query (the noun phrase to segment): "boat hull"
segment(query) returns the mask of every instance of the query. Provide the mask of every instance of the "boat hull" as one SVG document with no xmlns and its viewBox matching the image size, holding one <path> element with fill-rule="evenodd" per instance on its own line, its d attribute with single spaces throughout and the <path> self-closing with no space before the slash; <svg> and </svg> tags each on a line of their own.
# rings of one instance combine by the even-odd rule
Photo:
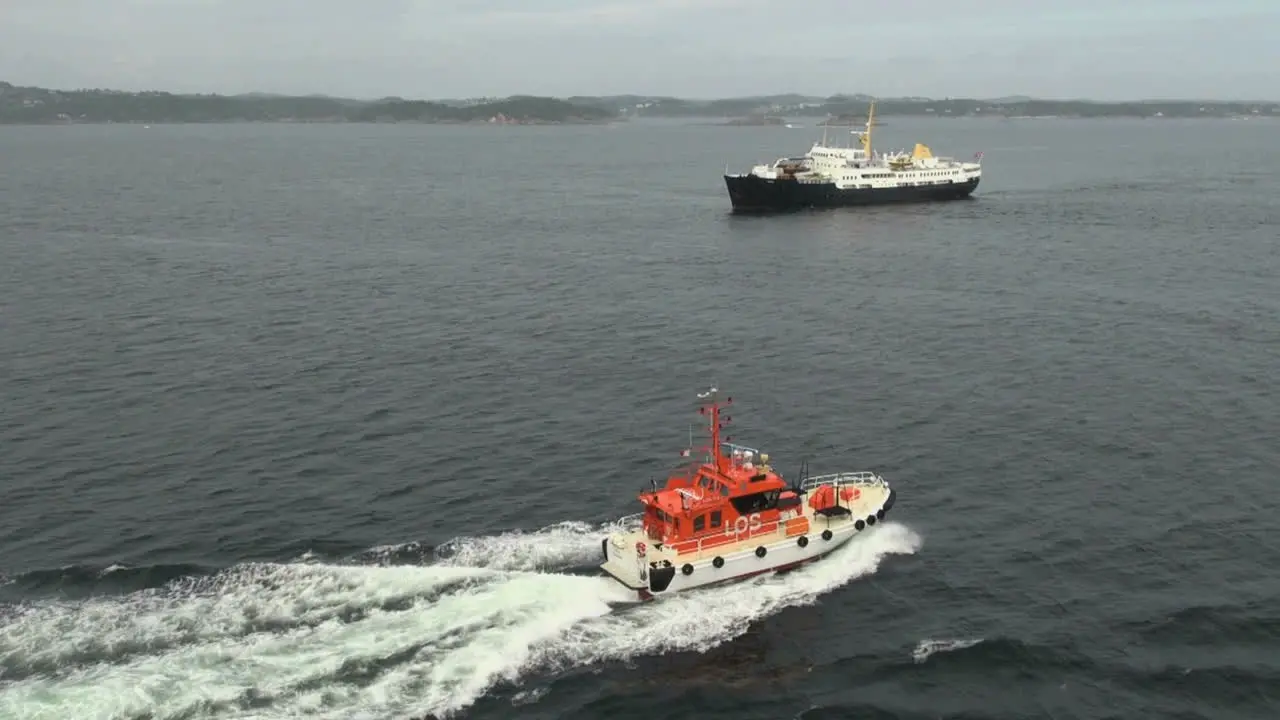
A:
<svg viewBox="0 0 1280 720">
<path fill-rule="evenodd" d="M 729 548 L 720 553 L 703 552 L 688 558 L 678 557 L 639 568 L 626 545 L 612 544 L 608 538 L 602 540 L 603 571 L 636 594 L 636 600 L 645 601 L 693 589 L 739 581 L 764 573 L 786 571 L 820 559 L 876 525 L 894 505 L 895 491 L 886 489 L 886 494 L 875 506 L 859 508 L 859 512 L 814 519 L 807 534 L 781 538 L 776 535 Z"/>
<path fill-rule="evenodd" d="M 771 179 L 749 174 L 724 176 L 733 211 L 739 213 L 778 213 L 813 208 L 823 208 L 945 201 L 968 198 L 976 189 L 981 177 L 957 183 L 878 188 L 840 188 L 833 182 L 799 181 L 793 178 Z"/>
</svg>

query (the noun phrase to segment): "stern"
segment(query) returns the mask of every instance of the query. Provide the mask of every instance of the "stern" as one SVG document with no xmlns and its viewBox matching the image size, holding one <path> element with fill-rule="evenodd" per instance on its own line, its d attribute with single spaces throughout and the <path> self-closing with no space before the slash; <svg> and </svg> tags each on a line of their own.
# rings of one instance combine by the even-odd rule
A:
<svg viewBox="0 0 1280 720">
<path fill-rule="evenodd" d="M 638 534 L 613 534 L 601 540 L 603 562 L 599 566 L 600 570 L 628 589 L 640 593 L 642 598 L 647 590 L 650 578 L 644 561 L 646 550 L 643 541 Z"/>
</svg>

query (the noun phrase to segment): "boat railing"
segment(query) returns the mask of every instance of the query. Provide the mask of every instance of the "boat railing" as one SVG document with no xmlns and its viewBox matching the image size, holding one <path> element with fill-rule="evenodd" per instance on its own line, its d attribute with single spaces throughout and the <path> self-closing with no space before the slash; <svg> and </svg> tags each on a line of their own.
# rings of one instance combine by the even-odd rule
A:
<svg viewBox="0 0 1280 720">
<path fill-rule="evenodd" d="M 628 528 L 642 524 L 643 513 L 635 513 L 630 515 L 622 516 L 616 520 L 616 524 L 621 527 Z"/>
<path fill-rule="evenodd" d="M 697 539 L 692 559 L 701 559 L 708 554 L 712 555 L 722 553 L 725 545 L 731 545 L 744 539 L 759 540 L 767 542 L 771 541 L 774 536 L 786 537 L 787 523 L 783 520 L 776 520 L 763 523 L 756 531 L 739 535 L 720 536 L 716 535 L 702 537 Z M 714 539 L 715 542 L 706 542 Z"/>
<path fill-rule="evenodd" d="M 741 451 L 747 454 L 757 456 L 762 453 L 759 449 L 742 445 L 722 441 L 720 444 L 723 449 L 727 449 L 731 455 L 735 451 Z"/>
<path fill-rule="evenodd" d="M 880 476 L 873 472 L 867 471 L 836 473 L 807 477 L 801 482 L 800 487 L 802 491 L 808 491 L 823 485 L 830 485 L 836 488 L 847 487 L 884 487 L 889 484 Z"/>
</svg>

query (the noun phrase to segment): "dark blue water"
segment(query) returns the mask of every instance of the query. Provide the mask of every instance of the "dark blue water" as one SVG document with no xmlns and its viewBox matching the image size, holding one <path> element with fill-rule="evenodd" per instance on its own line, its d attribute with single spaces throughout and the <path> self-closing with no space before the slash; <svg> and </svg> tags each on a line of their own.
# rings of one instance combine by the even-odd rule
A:
<svg viewBox="0 0 1280 720">
<path fill-rule="evenodd" d="M 943 155 L 986 151 L 984 183 L 969 203 L 732 218 L 718 173 L 806 149 L 812 131 L 657 124 L 586 128 L 290 126 L 0 128 L 0 717 L 9 718 L 495 718 L 1271 718 L 1280 712 L 1280 544 L 1275 533 L 1280 312 L 1280 135 L 1266 122 L 892 120 L 875 139 L 882 150 L 923 140 Z M 901 495 L 888 524 L 804 571 L 626 609 L 610 605 L 618 590 L 592 573 L 602 534 L 636 507 L 635 493 L 679 459 L 698 392 L 713 384 L 735 395 L 734 438 L 769 451 L 783 472 L 876 469 Z"/>
</svg>

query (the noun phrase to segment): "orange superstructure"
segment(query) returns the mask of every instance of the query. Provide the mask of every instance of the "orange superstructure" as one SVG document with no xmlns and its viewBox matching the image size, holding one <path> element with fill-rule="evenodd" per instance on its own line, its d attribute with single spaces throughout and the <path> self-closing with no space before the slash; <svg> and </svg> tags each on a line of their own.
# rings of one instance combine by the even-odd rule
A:
<svg viewBox="0 0 1280 720">
<path fill-rule="evenodd" d="M 798 488 L 792 488 L 768 466 L 768 456 L 752 449 L 721 441 L 721 433 L 731 418 L 724 415 L 713 391 L 699 397 L 706 400 L 697 409 L 706 419 L 710 444 L 702 449 L 702 456 L 669 476 L 664 487 L 640 494 L 639 499 L 645 506 L 642 518 L 643 534 L 659 549 L 666 546 L 680 554 L 705 550 L 777 533 L 782 522 L 786 536 L 808 532 L 809 520 L 803 516 Z M 733 403 L 730 396 L 724 402 L 725 407 Z"/>
</svg>

